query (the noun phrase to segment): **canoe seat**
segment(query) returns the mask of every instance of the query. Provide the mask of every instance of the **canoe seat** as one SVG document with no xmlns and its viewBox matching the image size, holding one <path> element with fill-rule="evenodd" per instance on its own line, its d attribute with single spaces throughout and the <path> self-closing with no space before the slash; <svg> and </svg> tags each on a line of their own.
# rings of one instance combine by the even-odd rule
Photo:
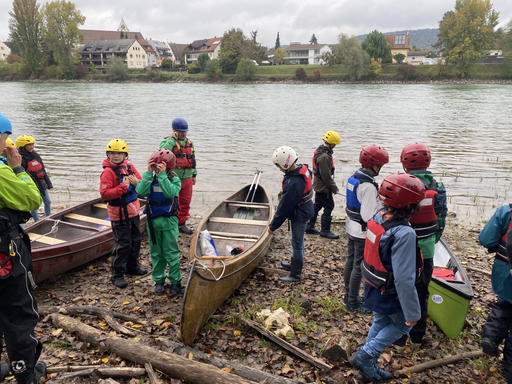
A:
<svg viewBox="0 0 512 384">
<path fill-rule="evenodd" d="M 226 240 L 238 241 L 245 242 L 257 242 L 257 239 L 245 238 L 239 238 L 227 237 L 215 235 L 211 235 L 211 236 L 213 239 Z"/>
<path fill-rule="evenodd" d="M 256 202 L 243 202 L 235 200 L 224 200 L 224 204 L 225 203 L 236 206 L 245 207 L 254 207 L 259 205 L 260 206 L 268 207 L 269 205 L 268 203 Z"/>
<path fill-rule="evenodd" d="M 234 207 L 241 207 L 257 209 L 269 209 L 269 206 L 267 205 L 259 205 L 247 203 L 232 203 L 228 201 L 225 202 L 228 204 Z"/>
<path fill-rule="evenodd" d="M 60 244 L 65 242 L 66 241 L 55 238 L 47 236 L 42 236 L 36 233 L 28 233 L 28 236 L 32 239 L 30 240 L 50 245 L 55 245 Z"/>
<path fill-rule="evenodd" d="M 99 208 L 105 208 L 105 209 L 107 208 L 107 204 L 105 203 L 96 203 L 98 204 L 94 204 L 93 206 Z"/>
<path fill-rule="evenodd" d="M 211 217 L 210 216 L 209 221 L 215 223 L 239 224 L 244 225 L 251 225 L 266 226 L 269 224 L 268 221 L 251 220 L 241 219 L 230 218 L 218 217 Z"/>
<path fill-rule="evenodd" d="M 243 238 L 252 238 L 256 239 L 260 237 L 256 235 L 244 234 L 240 233 L 222 232 L 214 231 L 210 231 L 208 232 L 212 235 L 215 235 L 223 237 Z"/>
<path fill-rule="evenodd" d="M 109 226 L 110 228 L 111 224 L 111 221 L 107 221 L 107 220 L 90 217 L 88 216 L 71 213 L 67 213 L 69 214 L 65 214 L 65 217 L 71 219 L 88 222 L 100 225 Z"/>
</svg>

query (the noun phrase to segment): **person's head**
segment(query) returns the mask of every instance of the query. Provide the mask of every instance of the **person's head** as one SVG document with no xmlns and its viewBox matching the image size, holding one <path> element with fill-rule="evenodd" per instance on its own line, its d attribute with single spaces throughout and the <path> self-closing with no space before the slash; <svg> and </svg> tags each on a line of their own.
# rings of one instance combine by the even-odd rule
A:
<svg viewBox="0 0 512 384">
<path fill-rule="evenodd" d="M 110 161 L 115 164 L 120 164 L 128 157 L 129 153 L 128 144 L 127 146 L 126 142 L 120 139 L 113 139 L 107 144 L 106 149 L 106 154 Z"/>
<path fill-rule="evenodd" d="M 402 164 L 405 171 L 416 170 L 426 170 L 430 166 L 431 160 L 431 154 L 429 148 L 425 145 L 421 143 L 413 143 L 404 147 L 402 151 L 400 156 L 400 160 Z"/>
<path fill-rule="evenodd" d="M 371 145 L 362 149 L 361 153 L 360 151 L 359 161 L 363 168 L 364 169 L 370 172 L 375 176 L 377 176 L 383 166 L 389 162 L 389 158 L 388 153 L 385 149 L 379 146 L 375 145 Z"/>
<path fill-rule="evenodd" d="M 6 146 L 6 141 L 8 138 L 11 133 L 12 135 L 12 126 L 10 121 L 5 115 L 1 114 L 0 115 L 0 147 L 3 151 Z"/>
<path fill-rule="evenodd" d="M 426 190 L 423 182 L 414 176 L 409 174 L 401 173 L 403 174 L 394 174 L 385 178 L 381 184 L 379 190 L 379 197 L 389 211 L 393 213 L 395 218 L 408 217 L 419 211 L 420 207 L 419 204 L 425 197 Z"/>
<path fill-rule="evenodd" d="M 334 131 L 331 130 L 326 132 L 325 132 L 321 139 L 324 141 L 324 145 L 328 147 L 332 150 L 335 146 L 340 144 L 341 143 L 341 139 L 338 133 Z"/>
<path fill-rule="evenodd" d="M 28 152 L 32 152 L 34 148 L 36 141 L 33 136 L 27 135 L 21 135 L 16 138 L 16 147 L 19 149 L 23 149 Z"/>
<path fill-rule="evenodd" d="M 173 132 L 176 132 L 178 136 L 178 140 L 182 140 L 186 138 L 188 130 L 188 124 L 185 119 L 181 118 L 175 118 L 172 122 L 172 126 Z"/>
<path fill-rule="evenodd" d="M 153 164 L 157 165 L 163 162 L 164 163 L 166 164 L 166 169 L 169 171 L 175 168 L 176 164 L 176 160 L 175 156 L 172 151 L 165 149 L 159 149 L 152 154 L 150 159 Z"/>
<path fill-rule="evenodd" d="M 15 148 L 15 144 L 14 144 L 13 140 L 8 137 L 5 140 L 5 144 L 2 144 L 0 147 L 1 148 L 3 147 L 2 153 L 0 154 L 5 155 L 6 153 L 6 148 L 8 147 Z M 0 140 L 0 145 L 1 143 L 1 138 Z"/>
<path fill-rule="evenodd" d="M 279 168 L 284 174 L 292 170 L 293 170 L 297 167 L 296 163 L 298 159 L 298 157 L 294 149 L 288 146 L 283 146 L 276 149 L 272 157 L 273 164 Z"/>
</svg>

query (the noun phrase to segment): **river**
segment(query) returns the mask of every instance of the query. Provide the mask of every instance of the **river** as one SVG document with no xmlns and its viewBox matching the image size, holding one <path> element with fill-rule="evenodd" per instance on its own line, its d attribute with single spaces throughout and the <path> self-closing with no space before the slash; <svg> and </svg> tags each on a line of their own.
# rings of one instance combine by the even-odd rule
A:
<svg viewBox="0 0 512 384">
<path fill-rule="evenodd" d="M 343 191 L 347 179 L 358 167 L 358 154 L 365 145 L 377 144 L 386 148 L 390 155 L 390 163 L 384 167 L 377 181 L 402 169 L 399 159 L 402 147 L 412 142 L 421 142 L 430 147 L 433 156 L 431 171 L 447 188 L 450 211 L 455 212 L 463 224 L 474 225 L 488 219 L 496 207 L 511 201 L 512 141 L 509 136 L 512 128 L 512 87 L 507 85 L 435 85 L 391 84 L 369 85 L 323 84 L 218 84 L 74 83 L 0 82 L 0 112 L 8 116 L 13 124 L 13 138 L 23 134 L 33 135 L 37 141 L 36 149 L 41 155 L 55 187 L 51 194 L 54 210 L 99 196 L 99 178 L 106 145 L 110 139 L 121 138 L 129 144 L 131 161 L 141 174 L 146 170 L 147 159 L 158 146 L 162 138 L 170 135 L 172 118 L 183 117 L 189 122 L 189 137 L 194 143 L 197 155 L 198 175 L 192 202 L 191 215 L 204 215 L 219 201 L 252 179 L 253 174 L 257 169 L 263 171 L 261 180 L 276 201 L 282 176 L 269 159 L 278 146 L 291 145 L 299 155 L 299 161 L 311 165 L 311 157 L 326 130 L 336 130 L 343 140 L 335 150 L 336 181 Z M 334 215 L 344 215 L 344 197 L 337 194 Z"/>
</svg>

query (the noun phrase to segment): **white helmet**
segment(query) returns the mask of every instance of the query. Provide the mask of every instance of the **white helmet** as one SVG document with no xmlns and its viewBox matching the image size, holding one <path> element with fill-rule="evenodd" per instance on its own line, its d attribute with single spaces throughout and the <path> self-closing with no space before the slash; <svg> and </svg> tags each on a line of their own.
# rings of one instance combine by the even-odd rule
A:
<svg viewBox="0 0 512 384">
<path fill-rule="evenodd" d="M 276 149 L 272 157 L 273 164 L 280 166 L 282 169 L 287 170 L 297 161 L 298 157 L 294 149 L 288 146 L 283 146 Z"/>
</svg>

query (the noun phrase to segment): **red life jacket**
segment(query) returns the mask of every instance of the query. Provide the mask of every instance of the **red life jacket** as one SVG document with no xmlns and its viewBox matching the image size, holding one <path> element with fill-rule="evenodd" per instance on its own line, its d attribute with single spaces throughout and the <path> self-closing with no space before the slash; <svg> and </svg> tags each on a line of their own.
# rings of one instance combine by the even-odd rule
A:
<svg viewBox="0 0 512 384">
<path fill-rule="evenodd" d="M 387 270 L 382 261 L 385 257 L 391 263 L 391 248 L 394 242 L 391 238 L 384 248 L 381 250 L 380 242 L 382 235 L 393 227 L 401 225 L 409 225 L 406 219 L 400 220 L 387 220 L 381 225 L 376 223 L 375 220 L 370 220 L 367 224 L 367 234 L 365 242 L 364 257 L 362 268 L 362 274 L 366 283 L 379 290 L 382 291 L 382 295 L 391 295 L 396 294 L 396 288 L 394 282 L 393 272 Z M 416 280 L 418 281 L 420 275 L 423 269 L 423 260 L 421 250 L 418 243 L 416 245 Z"/>
<path fill-rule="evenodd" d="M 507 253 L 507 238 L 508 238 L 507 234 L 512 227 L 512 219 L 511 221 L 506 232 L 505 233 L 501 238 L 499 242 L 497 251 L 495 256 L 496 258 L 506 262 L 509 263 L 509 259 Z M 512 214 L 512 204 L 508 204 L 511 210 L 511 216 Z"/>
<path fill-rule="evenodd" d="M 312 200 L 313 196 L 312 182 L 312 178 L 308 168 L 306 165 L 301 165 L 301 167 L 299 171 L 299 175 L 303 177 L 305 182 L 305 186 L 303 192 L 300 203 L 300 205 L 302 205 Z M 282 187 L 283 190 L 284 188 L 284 182 L 285 178 L 283 178 Z"/>
<path fill-rule="evenodd" d="M 419 204 L 421 207 L 421 211 L 410 217 L 409 221 L 411 225 L 415 230 L 418 238 L 425 238 L 431 236 L 439 230 L 438 218 L 435 212 L 435 198 L 438 194 L 437 189 L 437 183 L 434 179 L 426 190 L 426 196 Z"/>
<path fill-rule="evenodd" d="M 176 140 L 172 151 L 176 158 L 176 169 L 192 169 L 196 167 L 196 163 L 194 149 L 191 143 L 187 137 L 185 145 L 183 146 Z"/>
<path fill-rule="evenodd" d="M 36 178 L 40 179 L 44 177 L 44 171 L 42 165 L 37 159 L 33 159 L 27 163 L 27 172 L 32 175 L 34 179 Z"/>
<path fill-rule="evenodd" d="M 324 145 L 321 146 L 315 150 L 313 157 L 313 174 L 314 176 L 320 178 L 318 179 L 322 179 L 322 178 L 319 171 L 318 170 L 316 159 L 317 159 L 317 155 L 321 153 L 325 153 L 329 155 L 331 159 L 331 174 L 333 177 L 335 171 L 334 160 L 332 155 L 332 151 L 329 151 Z"/>
</svg>

